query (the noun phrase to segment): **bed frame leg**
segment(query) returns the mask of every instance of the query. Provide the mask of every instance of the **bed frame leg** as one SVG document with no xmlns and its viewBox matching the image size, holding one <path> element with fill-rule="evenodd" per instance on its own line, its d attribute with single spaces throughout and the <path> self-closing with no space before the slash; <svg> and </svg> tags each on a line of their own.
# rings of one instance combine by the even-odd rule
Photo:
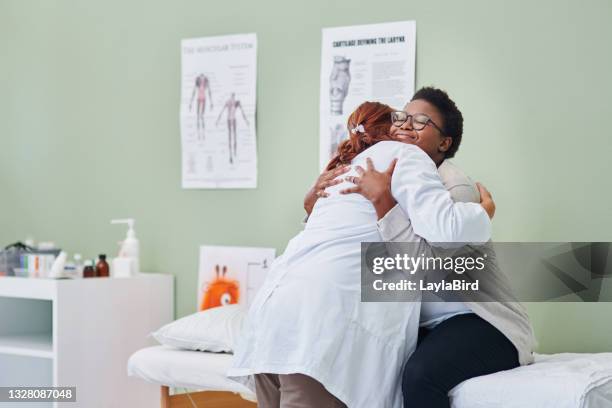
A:
<svg viewBox="0 0 612 408">
<path fill-rule="evenodd" d="M 167 386 L 161 386 L 161 408 L 170 408 L 170 402 L 169 387 Z"/>
</svg>

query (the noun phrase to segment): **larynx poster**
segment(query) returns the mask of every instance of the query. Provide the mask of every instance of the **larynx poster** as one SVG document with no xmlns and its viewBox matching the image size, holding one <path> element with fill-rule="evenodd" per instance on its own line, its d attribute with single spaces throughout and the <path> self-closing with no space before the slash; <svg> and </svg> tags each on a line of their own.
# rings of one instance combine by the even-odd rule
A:
<svg viewBox="0 0 612 408">
<path fill-rule="evenodd" d="M 348 138 L 347 120 L 352 111 L 365 101 L 375 101 L 387 104 L 394 108 L 401 109 L 414 93 L 415 74 L 416 23 L 412 21 L 399 22 L 323 29 L 322 40 L 320 89 L 320 170 L 324 168 L 335 153 L 340 142 Z"/>
</svg>

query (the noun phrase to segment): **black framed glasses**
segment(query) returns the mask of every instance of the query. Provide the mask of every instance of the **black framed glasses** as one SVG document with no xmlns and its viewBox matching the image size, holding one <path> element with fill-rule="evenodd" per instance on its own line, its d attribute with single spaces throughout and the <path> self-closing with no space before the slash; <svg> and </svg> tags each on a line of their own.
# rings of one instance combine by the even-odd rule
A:
<svg viewBox="0 0 612 408">
<path fill-rule="evenodd" d="M 430 122 L 441 134 L 445 134 L 441 127 L 436 124 L 428 115 L 421 113 L 411 115 L 404 111 L 396 111 L 391 113 L 391 119 L 393 126 L 400 127 L 408 121 L 410 126 L 415 130 L 423 130 Z"/>
</svg>

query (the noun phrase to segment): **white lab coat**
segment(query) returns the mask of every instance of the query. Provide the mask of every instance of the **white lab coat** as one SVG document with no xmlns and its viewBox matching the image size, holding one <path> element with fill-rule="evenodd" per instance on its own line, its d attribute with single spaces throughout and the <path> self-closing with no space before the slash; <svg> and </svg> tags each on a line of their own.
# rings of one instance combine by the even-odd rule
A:
<svg viewBox="0 0 612 408">
<path fill-rule="evenodd" d="M 403 365 L 416 346 L 420 308 L 420 294 L 415 294 L 415 303 L 360 303 L 360 242 L 382 241 L 376 225 L 377 216 L 371 203 L 359 194 L 339 195 L 338 190 L 348 187 L 346 182 L 329 189 L 330 197 L 318 200 L 304 230 L 290 241 L 284 253 L 274 262 L 266 280 L 250 307 L 228 376 L 243 377 L 258 373 L 290 374 L 299 373 L 310 376 L 324 385 L 326 389 L 350 407 L 402 407 L 401 376 Z M 488 217 L 480 205 L 472 203 L 454 203 L 441 181 L 434 162 L 419 147 L 385 140 L 358 155 L 351 164 L 365 167 L 367 156 L 372 159 L 377 169 L 386 169 L 394 157 L 399 159 L 392 178 L 392 194 L 411 220 L 415 233 L 431 242 L 484 242 L 490 238 L 491 225 Z"/>
</svg>

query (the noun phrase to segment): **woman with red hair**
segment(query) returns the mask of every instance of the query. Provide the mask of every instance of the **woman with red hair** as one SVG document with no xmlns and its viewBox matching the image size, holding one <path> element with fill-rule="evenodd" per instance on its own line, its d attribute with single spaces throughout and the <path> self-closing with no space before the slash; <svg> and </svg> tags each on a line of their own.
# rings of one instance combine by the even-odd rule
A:
<svg viewBox="0 0 612 408">
<path fill-rule="evenodd" d="M 377 226 L 377 213 L 371 202 L 357 194 L 346 195 L 338 193 L 349 186 L 349 182 L 338 182 L 326 189 L 327 198 L 316 202 L 303 231 L 291 240 L 282 256 L 275 260 L 265 282 L 252 304 L 228 376 L 245 378 L 254 374 L 254 386 L 260 407 L 402 407 L 401 379 L 402 365 L 415 349 L 419 322 L 419 292 L 414 292 L 414 302 L 361 303 L 361 243 L 381 241 Z M 340 144 L 337 153 L 327 167 L 354 176 L 358 174 L 357 169 L 373 165 L 379 168 L 392 168 L 397 157 L 390 188 L 395 200 L 412 219 L 414 232 L 431 242 L 486 242 L 490 237 L 491 226 L 489 216 L 478 203 L 454 203 L 441 181 L 434 162 L 419 147 L 391 140 L 389 133 L 392 109 L 386 105 L 374 102 L 366 102 L 358 107 L 348 118 L 349 139 Z"/>
</svg>

